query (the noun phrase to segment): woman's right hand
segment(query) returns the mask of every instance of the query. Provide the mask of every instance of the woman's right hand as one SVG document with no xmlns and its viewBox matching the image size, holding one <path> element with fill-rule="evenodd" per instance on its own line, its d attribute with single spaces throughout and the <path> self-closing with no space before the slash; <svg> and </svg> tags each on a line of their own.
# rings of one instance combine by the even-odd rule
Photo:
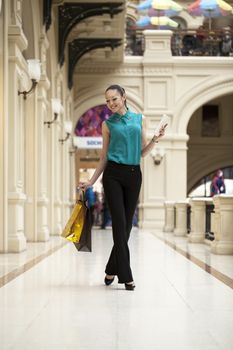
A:
<svg viewBox="0 0 233 350">
<path fill-rule="evenodd" d="M 87 188 L 92 186 L 92 183 L 89 181 L 85 181 L 87 182 L 79 182 L 78 187 L 78 189 L 80 189 L 84 191 L 86 191 Z"/>
</svg>

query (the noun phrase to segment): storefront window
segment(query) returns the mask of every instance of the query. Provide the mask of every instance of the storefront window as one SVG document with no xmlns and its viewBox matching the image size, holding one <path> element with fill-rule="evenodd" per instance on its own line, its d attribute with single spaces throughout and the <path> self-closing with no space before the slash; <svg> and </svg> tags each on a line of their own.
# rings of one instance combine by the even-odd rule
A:
<svg viewBox="0 0 233 350">
<path fill-rule="evenodd" d="M 109 117 L 112 113 L 107 107 L 106 105 L 101 105 L 91 108 L 82 115 L 78 121 L 78 122 L 75 129 L 75 135 L 78 136 L 101 136 L 102 134 L 101 130 L 102 124 L 102 122 L 109 118 Z"/>
</svg>

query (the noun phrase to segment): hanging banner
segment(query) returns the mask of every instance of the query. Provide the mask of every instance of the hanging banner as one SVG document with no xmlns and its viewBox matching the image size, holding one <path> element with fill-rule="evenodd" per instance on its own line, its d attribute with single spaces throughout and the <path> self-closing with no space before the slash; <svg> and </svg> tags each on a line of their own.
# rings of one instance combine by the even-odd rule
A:
<svg viewBox="0 0 233 350">
<path fill-rule="evenodd" d="M 75 137 L 75 146 L 79 147 L 77 148 L 80 149 L 101 149 L 102 147 L 102 137 Z"/>
</svg>

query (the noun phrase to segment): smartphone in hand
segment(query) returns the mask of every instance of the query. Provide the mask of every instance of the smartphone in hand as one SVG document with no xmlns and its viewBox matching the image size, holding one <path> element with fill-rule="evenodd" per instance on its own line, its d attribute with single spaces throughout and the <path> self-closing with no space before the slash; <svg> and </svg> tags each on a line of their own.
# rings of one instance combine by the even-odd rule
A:
<svg viewBox="0 0 233 350">
<path fill-rule="evenodd" d="M 158 137 L 160 134 L 161 127 L 162 128 L 163 128 L 167 126 L 169 122 L 169 117 L 165 114 L 164 114 L 161 119 L 157 127 L 156 126 L 155 135 L 156 136 Z"/>
</svg>

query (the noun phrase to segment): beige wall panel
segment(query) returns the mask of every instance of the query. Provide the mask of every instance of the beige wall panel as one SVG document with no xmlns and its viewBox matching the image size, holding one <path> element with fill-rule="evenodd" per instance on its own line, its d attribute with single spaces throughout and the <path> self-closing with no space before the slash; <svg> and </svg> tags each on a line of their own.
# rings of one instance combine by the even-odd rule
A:
<svg viewBox="0 0 233 350">
<path fill-rule="evenodd" d="M 168 82 L 163 80 L 157 80 L 155 81 L 150 81 L 146 84 L 145 88 L 146 90 L 145 109 L 153 109 L 153 111 L 159 109 L 159 110 L 168 108 L 168 96 L 167 92 L 168 88 Z"/>
<path fill-rule="evenodd" d="M 167 165 L 165 174 L 166 178 L 166 200 L 182 200 L 186 198 L 186 164 L 187 166 L 186 157 L 186 146 L 184 142 L 182 149 L 181 147 L 176 149 L 175 145 L 173 149 L 166 149 L 166 165 Z"/>
<path fill-rule="evenodd" d="M 146 163 L 144 173 L 144 178 L 145 184 L 144 189 L 146 197 L 148 202 L 154 202 L 159 201 L 164 199 L 165 185 L 165 179 L 163 175 L 164 171 L 165 163 L 164 158 L 162 161 L 160 165 L 155 165 L 151 156 L 148 156 L 145 163 Z"/>
</svg>

